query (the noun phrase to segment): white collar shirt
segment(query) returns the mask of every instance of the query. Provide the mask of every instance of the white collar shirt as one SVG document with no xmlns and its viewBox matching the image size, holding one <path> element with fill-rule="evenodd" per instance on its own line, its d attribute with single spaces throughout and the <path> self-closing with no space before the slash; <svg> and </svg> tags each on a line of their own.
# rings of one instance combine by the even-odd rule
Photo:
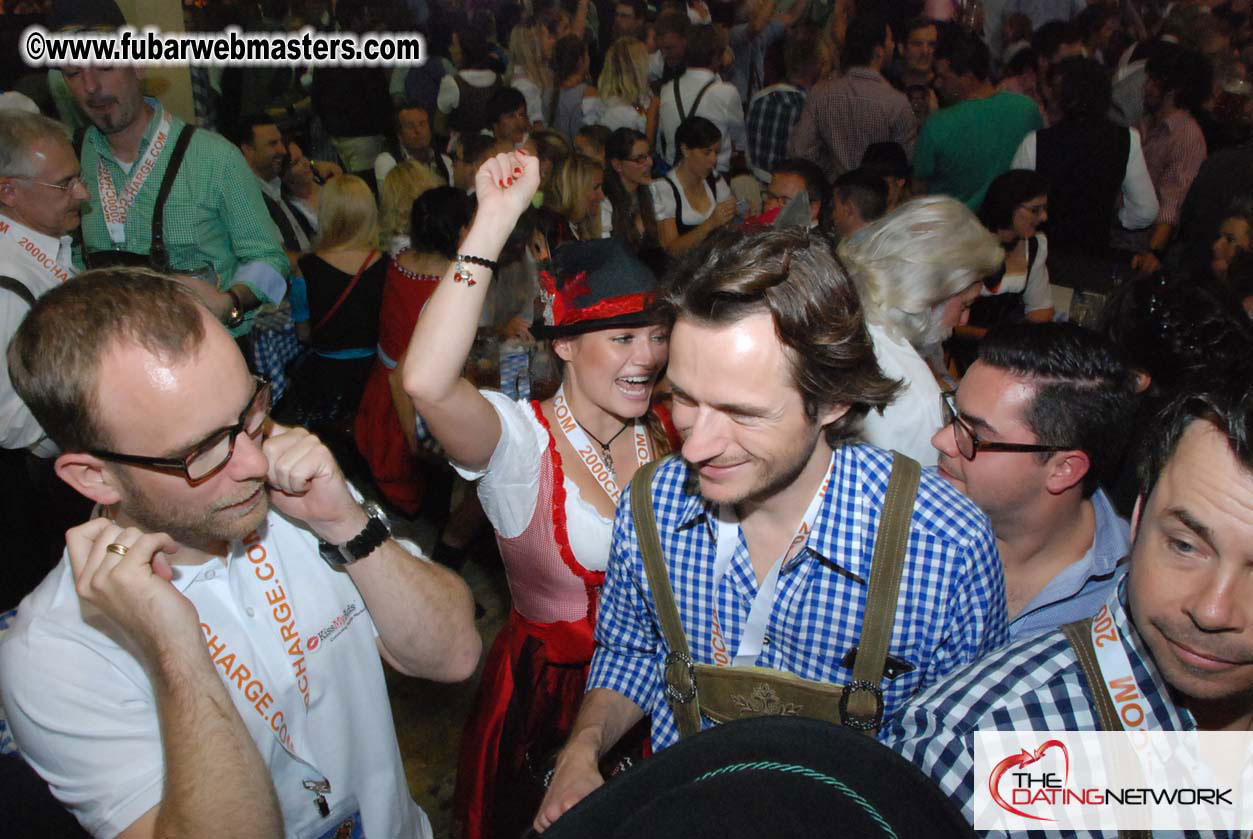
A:
<svg viewBox="0 0 1253 839">
<path fill-rule="evenodd" d="M 733 148 L 747 149 L 747 143 L 743 105 L 738 91 L 733 84 L 721 81 L 710 69 L 694 68 L 688 70 L 674 82 L 666 82 L 661 86 L 659 111 L 660 147 L 663 157 L 672 164 L 677 162 L 678 151 L 675 134 L 682 120 L 675 95 L 676 82 L 687 117 L 698 115 L 710 120 L 718 127 L 722 134 L 716 173 L 721 174 L 728 172 Z M 710 85 L 701 98 L 697 108 L 696 101 L 705 85 Z"/>
<path fill-rule="evenodd" d="M 289 837 L 320 836 L 358 808 L 365 837 L 431 837 L 431 825 L 408 793 L 373 624 L 362 597 L 347 574 L 331 570 L 318 556 L 316 539 L 307 529 L 272 510 L 259 532 L 233 545 L 229 557 L 194 566 L 175 566 L 174 586 L 195 604 L 210 655 L 271 776 Z M 0 690 L 18 748 L 49 783 L 54 794 L 92 834 L 115 835 L 162 800 L 164 768 L 156 702 L 150 679 L 118 628 L 78 600 L 68 559 L 64 559 L 22 604 L 13 627 L 0 645 Z M 304 781 L 328 781 L 329 816 L 323 819 Z M 291 737 L 295 755 L 281 744 L 274 730 Z"/>
<path fill-rule="evenodd" d="M 6 216 L 0 216 L 0 275 L 10 276 L 26 287 L 37 298 L 75 274 L 71 260 L 72 248 L 70 235 L 56 237 L 35 231 Z M 52 456 L 58 451 L 13 388 L 6 364 L 0 364 L 0 447 L 15 449 L 28 448 L 38 456 Z M 0 290 L 0 336 L 6 349 L 29 309 L 25 301 L 12 291 Z"/>
</svg>

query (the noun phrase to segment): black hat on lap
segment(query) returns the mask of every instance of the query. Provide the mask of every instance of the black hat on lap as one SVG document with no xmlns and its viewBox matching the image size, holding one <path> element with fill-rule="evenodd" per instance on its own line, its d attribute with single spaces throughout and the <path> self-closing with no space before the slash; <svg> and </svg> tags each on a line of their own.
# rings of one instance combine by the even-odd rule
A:
<svg viewBox="0 0 1253 839">
<path fill-rule="evenodd" d="M 828 836 L 921 838 L 974 837 L 974 831 L 944 794 L 911 764 L 864 733 L 809 718 L 772 716 L 730 722 L 685 739 L 613 778 L 565 814 L 544 833 L 544 839 L 570 839 L 596 836 L 605 839 L 689 839 L 693 837 L 799 839 Z"/>
</svg>

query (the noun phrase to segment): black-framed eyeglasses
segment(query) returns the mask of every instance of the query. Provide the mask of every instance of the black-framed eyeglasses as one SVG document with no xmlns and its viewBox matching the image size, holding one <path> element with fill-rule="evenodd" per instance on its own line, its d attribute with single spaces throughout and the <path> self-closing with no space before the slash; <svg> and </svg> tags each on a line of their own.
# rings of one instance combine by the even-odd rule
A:
<svg viewBox="0 0 1253 839">
<path fill-rule="evenodd" d="M 941 394 L 945 425 L 951 425 L 954 430 L 954 436 L 959 453 L 967 460 L 974 460 L 980 451 L 995 452 L 1054 452 L 1073 450 L 1075 446 L 1051 446 L 1035 444 L 993 442 L 982 440 L 968 424 L 958 414 L 955 403 L 955 392 L 947 391 Z"/>
<path fill-rule="evenodd" d="M 103 450 L 88 450 L 90 454 L 102 459 L 181 475 L 193 486 L 211 478 L 225 467 L 232 457 L 237 436 L 243 432 L 255 440 L 260 436 L 265 427 L 271 406 L 272 385 L 265 377 L 254 375 L 256 389 L 236 424 L 215 431 L 180 457 L 168 458 L 122 454 Z"/>
</svg>

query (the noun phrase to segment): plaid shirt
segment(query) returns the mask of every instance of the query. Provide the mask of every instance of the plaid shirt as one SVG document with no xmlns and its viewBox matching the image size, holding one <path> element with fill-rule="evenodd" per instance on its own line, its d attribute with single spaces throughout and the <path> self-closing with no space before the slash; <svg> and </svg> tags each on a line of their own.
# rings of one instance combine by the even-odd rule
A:
<svg viewBox="0 0 1253 839">
<path fill-rule="evenodd" d="M 1002 566 L 989 523 L 974 505 L 929 469 L 924 470 L 915 503 L 889 654 L 913 667 L 889 680 L 884 689 L 885 717 L 925 685 L 1005 644 L 1008 637 Z M 805 547 L 783 566 L 758 665 L 788 672 L 812 680 L 846 685 L 853 676 L 842 660 L 859 641 L 874 543 L 891 466 L 891 453 L 868 446 L 849 444 L 836 451 L 830 485 Z M 758 586 L 742 533 L 729 568 L 715 592 L 713 577 L 716 507 L 694 491 L 695 474 L 677 457 L 657 471 L 651 494 L 670 580 L 695 662 L 713 663 L 712 619 L 716 607 L 728 651 L 736 651 Z M 617 513 L 609 562 L 596 625 L 596 647 L 587 687 L 611 689 L 629 698 L 652 717 L 652 743 L 655 751 L 675 743 L 678 735 L 672 711 L 663 696 L 662 666 L 668 649 L 661 632 L 633 526 L 629 493 L 624 491 Z"/>
<path fill-rule="evenodd" d="M 768 185 L 775 165 L 788 158 L 788 146 L 793 127 L 799 118 L 805 103 L 805 92 L 794 86 L 780 83 L 761 90 L 751 100 L 746 119 L 749 160 L 756 176 Z"/>
<path fill-rule="evenodd" d="M 981 730 L 1097 731 L 1101 728 L 1085 676 L 1069 641 L 1060 630 L 1004 648 L 915 697 L 878 735 L 881 741 L 921 767 L 973 824 L 974 772 L 974 731 Z M 1196 722 L 1188 710 L 1176 705 L 1128 615 L 1125 577 L 1120 582 L 1112 612 L 1136 682 L 1147 706 L 1146 727 L 1153 730 L 1195 731 Z M 1058 831 L 1042 831 L 1032 836 L 1062 836 Z M 1098 831 L 1082 835 L 1101 837 L 1107 835 Z"/>
<path fill-rule="evenodd" d="M 810 160 L 821 166 L 829 180 L 858 167 L 867 147 L 875 142 L 892 141 L 899 143 L 911 158 L 919 129 L 917 120 L 907 97 L 888 83 L 881 74 L 867 67 L 851 67 L 841 76 L 822 82 L 811 90 L 790 141 L 792 155 Z"/>
</svg>

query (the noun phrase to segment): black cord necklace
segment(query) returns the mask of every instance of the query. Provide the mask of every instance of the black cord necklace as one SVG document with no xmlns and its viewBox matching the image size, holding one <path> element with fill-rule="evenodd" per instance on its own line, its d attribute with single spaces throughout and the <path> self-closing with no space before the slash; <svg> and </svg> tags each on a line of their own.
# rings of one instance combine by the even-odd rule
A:
<svg viewBox="0 0 1253 839">
<path fill-rule="evenodd" d="M 603 442 L 593 434 L 586 427 L 579 423 L 580 426 L 589 437 L 601 447 L 603 460 L 607 469 L 611 474 L 614 470 L 613 458 L 610 453 L 610 446 L 626 429 L 631 423 L 625 423 L 621 429 L 611 437 L 607 442 Z"/>
</svg>

